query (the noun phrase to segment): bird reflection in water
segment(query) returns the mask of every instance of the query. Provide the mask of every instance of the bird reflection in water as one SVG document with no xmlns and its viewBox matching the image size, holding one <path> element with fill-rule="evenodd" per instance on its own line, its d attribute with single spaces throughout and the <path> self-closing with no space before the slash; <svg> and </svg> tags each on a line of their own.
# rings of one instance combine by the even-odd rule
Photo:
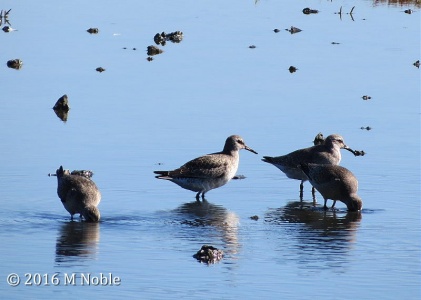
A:
<svg viewBox="0 0 421 300">
<path fill-rule="evenodd" d="M 221 206 L 210 203 L 206 200 L 201 201 L 196 201 L 182 204 L 181 206 L 174 210 L 181 218 L 181 224 L 197 227 L 214 227 L 217 231 L 217 236 L 221 236 L 224 247 L 223 252 L 230 255 L 238 253 L 238 250 L 240 246 L 238 240 L 238 235 L 239 217 L 234 213 Z M 215 236 L 215 231 L 214 231 L 208 236 L 204 236 L 202 231 L 196 239 L 200 239 L 200 243 L 204 244 L 211 243 L 211 241 Z"/>
<path fill-rule="evenodd" d="M 308 203 L 301 201 L 294 201 L 288 203 L 285 207 L 269 210 L 265 216 L 265 222 L 281 226 L 287 236 L 294 239 L 285 239 L 284 236 L 280 237 L 282 243 L 280 246 L 279 251 L 284 254 L 284 258 L 288 260 L 298 260 L 299 264 L 305 268 L 334 268 L 342 266 L 349 261 L 347 258 L 356 241 L 356 234 L 362 217 L 361 212 L 327 211 L 320 207 L 316 207 L 314 203 Z"/>
<path fill-rule="evenodd" d="M 80 259 L 94 259 L 98 250 L 98 245 L 100 237 L 100 223 L 78 222 L 66 222 L 61 227 L 57 238 L 56 247 L 56 255 L 55 262 L 58 264 L 63 263 L 80 262 Z"/>
</svg>

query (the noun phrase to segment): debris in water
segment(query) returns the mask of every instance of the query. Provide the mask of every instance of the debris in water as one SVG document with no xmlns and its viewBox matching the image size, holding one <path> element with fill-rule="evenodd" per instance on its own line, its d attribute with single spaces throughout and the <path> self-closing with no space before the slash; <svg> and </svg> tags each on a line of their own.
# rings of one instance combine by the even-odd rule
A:
<svg viewBox="0 0 421 300">
<path fill-rule="evenodd" d="M 223 251 L 216 248 L 212 246 L 207 245 L 203 245 L 199 251 L 195 254 L 192 256 L 199 261 L 204 263 L 209 264 L 215 263 L 223 258 Z"/>
</svg>

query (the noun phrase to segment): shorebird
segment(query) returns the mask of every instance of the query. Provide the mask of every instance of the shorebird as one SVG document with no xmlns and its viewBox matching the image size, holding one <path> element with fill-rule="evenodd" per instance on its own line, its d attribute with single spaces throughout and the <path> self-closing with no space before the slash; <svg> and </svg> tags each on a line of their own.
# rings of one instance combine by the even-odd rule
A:
<svg viewBox="0 0 421 300">
<path fill-rule="evenodd" d="M 197 192 L 196 198 L 198 201 L 201 194 L 203 200 L 205 197 L 205 193 L 213 189 L 223 186 L 233 178 L 237 171 L 239 163 L 239 150 L 245 149 L 256 154 L 258 153 L 247 146 L 239 135 L 232 135 L 226 139 L 225 145 L 222 151 L 202 156 L 194 159 L 186 163 L 179 168 L 171 171 L 154 171 L 155 174 L 159 174 L 155 178 L 172 181 L 181 187 L 192 191 Z"/>
<path fill-rule="evenodd" d="M 69 170 L 64 170 L 61 165 L 60 168 L 56 170 L 56 174 L 58 182 L 57 193 L 64 207 L 71 215 L 71 220 L 73 220 L 73 215 L 79 213 L 82 218 L 82 215 L 87 222 L 98 222 L 100 218 L 100 213 L 97 207 L 101 199 L 101 194 L 94 182 L 84 175 L 74 175 L 70 174 Z"/>
<path fill-rule="evenodd" d="M 358 211 L 362 209 L 362 199 L 357 195 L 358 187 L 358 181 L 352 172 L 345 168 L 337 165 L 306 164 L 301 164 L 300 167 L 306 175 L 311 183 L 320 193 L 324 199 L 324 208 L 327 209 L 326 204 L 328 199 L 333 200 L 332 208 L 334 208 L 337 200 L 343 202 L 347 207 L 349 211 Z"/>
<path fill-rule="evenodd" d="M 350 151 L 354 151 L 345 144 L 341 135 L 333 134 L 325 138 L 324 143 L 307 148 L 297 150 L 285 155 L 276 157 L 264 156 L 263 161 L 271 164 L 278 168 L 285 173 L 288 178 L 301 180 L 300 187 L 300 195 L 302 198 L 303 190 L 303 183 L 308 179 L 299 166 L 303 163 L 310 163 L 325 164 L 338 165 L 341 159 L 340 149 L 346 149 Z M 313 186 L 312 192 L 314 197 L 315 191 Z"/>
</svg>

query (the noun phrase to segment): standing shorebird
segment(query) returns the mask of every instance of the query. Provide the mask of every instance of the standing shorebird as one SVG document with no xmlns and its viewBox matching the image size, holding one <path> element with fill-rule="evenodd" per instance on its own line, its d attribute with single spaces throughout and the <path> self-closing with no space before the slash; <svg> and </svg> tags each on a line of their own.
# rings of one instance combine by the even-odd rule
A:
<svg viewBox="0 0 421 300">
<path fill-rule="evenodd" d="M 60 168 L 56 170 L 56 174 L 58 182 L 57 193 L 64 207 L 71 215 L 71 220 L 73 220 L 73 215 L 79 213 L 87 222 L 98 222 L 100 218 L 100 213 L 97 207 L 101 199 L 101 194 L 94 182 L 86 176 L 82 175 L 74 175 L 70 174 L 69 170 L 64 170 L 61 165 Z"/>
<path fill-rule="evenodd" d="M 220 152 L 210 154 L 199 157 L 188 162 L 179 168 L 171 171 L 154 171 L 155 174 L 159 174 L 155 178 L 169 180 L 186 189 L 197 192 L 196 199 L 199 200 L 200 193 L 203 200 L 206 192 L 224 185 L 234 177 L 237 171 L 239 164 L 239 150 L 245 149 L 256 154 L 258 153 L 247 146 L 239 135 L 233 135 L 227 138 L 223 150 Z"/>
<path fill-rule="evenodd" d="M 309 179 L 300 168 L 300 164 L 305 163 L 327 164 L 338 165 L 341 159 L 340 149 L 346 149 L 352 151 L 349 147 L 345 145 L 343 138 L 340 135 L 335 134 L 327 136 L 324 143 L 307 148 L 297 150 L 285 155 L 276 157 L 264 156 L 263 161 L 271 164 L 278 168 L 285 173 L 288 178 L 301 180 L 300 187 L 300 195 L 302 198 L 303 190 L 303 182 Z M 312 192 L 314 197 L 315 192 L 313 187 Z"/>
<path fill-rule="evenodd" d="M 324 199 L 324 208 L 327 208 L 326 204 L 328 199 L 334 200 L 332 207 L 333 209 L 338 199 L 346 205 L 349 211 L 358 211 L 362 209 L 362 199 L 357 195 L 358 189 L 358 182 L 354 174 L 347 169 L 343 167 L 336 165 L 303 164 L 299 166 L 306 175 L 311 183 L 320 193 Z"/>
</svg>

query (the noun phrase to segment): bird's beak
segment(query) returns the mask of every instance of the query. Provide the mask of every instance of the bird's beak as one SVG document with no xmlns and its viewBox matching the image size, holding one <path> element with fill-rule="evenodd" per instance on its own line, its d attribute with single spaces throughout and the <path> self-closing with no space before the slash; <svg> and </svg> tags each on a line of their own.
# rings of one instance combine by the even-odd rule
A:
<svg viewBox="0 0 421 300">
<path fill-rule="evenodd" d="M 245 149 L 255 154 L 258 154 L 256 151 L 245 145 Z"/>
</svg>

